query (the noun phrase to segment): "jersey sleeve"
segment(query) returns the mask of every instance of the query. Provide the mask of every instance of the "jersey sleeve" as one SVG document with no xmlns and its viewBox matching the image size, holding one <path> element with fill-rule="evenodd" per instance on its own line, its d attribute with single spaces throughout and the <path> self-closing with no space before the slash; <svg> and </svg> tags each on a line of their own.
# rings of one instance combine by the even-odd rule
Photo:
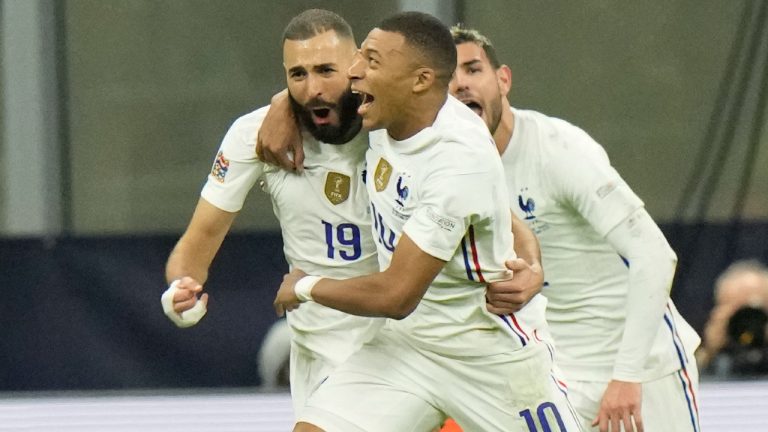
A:
<svg viewBox="0 0 768 432">
<path fill-rule="evenodd" d="M 476 216 L 489 213 L 488 205 L 494 202 L 492 188 L 487 186 L 489 176 L 484 172 L 469 172 L 454 174 L 445 169 L 438 169 L 434 174 L 426 177 L 420 193 L 420 204 L 405 224 L 403 230 L 424 252 L 444 261 L 449 261 L 452 257 L 471 223 Z"/>
<path fill-rule="evenodd" d="M 248 193 L 264 172 L 264 164 L 256 158 L 255 146 L 259 123 L 245 117 L 237 120 L 230 128 L 223 139 L 201 194 L 204 199 L 220 209 L 230 212 L 236 212 L 241 210 Z"/>
<path fill-rule="evenodd" d="M 572 134 L 568 142 L 557 142 L 544 167 L 546 177 L 555 196 L 580 213 L 601 236 L 605 237 L 611 230 L 644 204 L 612 166 L 603 148 L 584 132 Z"/>
</svg>

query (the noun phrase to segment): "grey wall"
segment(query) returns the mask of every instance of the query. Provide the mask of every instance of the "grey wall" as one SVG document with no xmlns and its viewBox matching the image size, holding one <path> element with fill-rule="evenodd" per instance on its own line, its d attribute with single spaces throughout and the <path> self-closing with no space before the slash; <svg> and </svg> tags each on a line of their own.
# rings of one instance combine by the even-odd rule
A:
<svg viewBox="0 0 768 432">
<path fill-rule="evenodd" d="M 293 15 L 310 6 L 337 10 L 351 22 L 360 42 L 379 19 L 397 10 L 399 1 L 219 0 L 67 0 L 64 7 L 69 131 L 69 152 L 71 187 L 71 231 L 76 234 L 179 232 L 186 225 L 221 138 L 234 118 L 268 102 L 270 96 L 284 85 L 280 41 L 281 30 Z M 617 2 L 608 0 L 554 1 L 468 0 L 455 2 L 464 21 L 488 34 L 514 72 L 513 106 L 536 109 L 569 120 L 587 130 L 604 145 L 615 164 L 661 222 L 676 219 L 674 208 L 705 130 L 744 1 L 688 0 Z M 768 219 L 768 144 L 764 135 L 746 211 L 751 219 Z M 268 199 L 255 190 L 235 227 L 240 230 L 276 229 Z M 746 135 L 740 132 L 725 170 L 723 186 L 716 191 L 717 203 L 731 203 Z M 719 220 L 726 216 L 725 206 L 715 206 L 708 219 Z"/>
<path fill-rule="evenodd" d="M 362 9 L 356 1 L 292 1 L 124 0 L 118 1 L 76 0 L 66 2 L 70 96 L 73 227 L 76 233 L 98 233 L 176 231 L 183 229 L 190 216 L 221 139 L 232 121 L 238 116 L 268 103 L 270 96 L 285 86 L 280 38 L 283 28 L 294 15 L 306 8 L 319 6 L 340 12 L 357 30 L 360 41 L 379 18 L 397 10 L 395 1 L 368 2 Z M 270 205 L 262 193 L 254 192 L 236 226 L 241 229 L 269 229 L 277 226 Z"/>
<path fill-rule="evenodd" d="M 466 2 L 464 18 L 466 23 L 483 31 L 494 41 L 502 61 L 509 63 L 513 70 L 513 88 L 510 99 L 514 107 L 534 109 L 569 120 L 585 129 L 605 147 L 614 164 L 645 202 L 651 213 L 660 221 L 676 220 L 674 211 L 685 181 L 691 174 L 692 162 L 704 135 L 745 1 L 693 0 L 622 2 L 599 0 L 529 2 L 525 1 L 480 0 Z M 721 220 L 728 215 L 746 145 L 746 125 L 741 124 L 724 170 L 722 186 L 717 190 L 709 220 Z M 768 135 L 763 134 L 751 190 L 745 211 L 747 218 L 768 219 Z M 753 82 L 749 92 L 756 93 Z"/>
</svg>

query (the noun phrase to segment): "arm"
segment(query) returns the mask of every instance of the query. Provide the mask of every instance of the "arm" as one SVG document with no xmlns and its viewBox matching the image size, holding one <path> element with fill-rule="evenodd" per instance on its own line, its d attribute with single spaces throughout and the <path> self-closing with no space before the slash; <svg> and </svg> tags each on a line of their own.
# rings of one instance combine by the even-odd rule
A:
<svg viewBox="0 0 768 432">
<path fill-rule="evenodd" d="M 514 249 L 517 257 L 523 259 L 532 266 L 536 266 L 541 267 L 541 252 L 539 243 L 537 238 L 530 228 L 512 212 L 512 231 L 514 238 Z"/>
<path fill-rule="evenodd" d="M 541 264 L 541 254 L 538 240 L 529 227 L 512 213 L 512 231 L 514 238 L 514 249 L 518 259 L 505 261 L 505 266 L 514 273 L 512 279 L 494 282 L 488 285 L 486 297 L 488 311 L 495 314 L 507 314 L 517 312 L 537 294 L 541 291 L 544 280 L 544 276 Z"/>
<path fill-rule="evenodd" d="M 201 198 L 198 203 L 188 227 L 172 251 L 166 265 L 166 279 L 168 283 L 186 276 L 190 277 L 202 283 L 206 282 L 208 275 L 208 270 L 235 218 L 237 213 L 227 212 L 218 208 Z"/>
<path fill-rule="evenodd" d="M 402 319 L 409 315 L 416 307 L 431 283 L 446 263 L 422 251 L 407 235 L 403 233 L 393 253 L 391 264 L 385 271 L 365 276 L 343 280 L 309 277 L 298 285 L 302 285 L 310 278 L 318 282 L 309 287 L 306 297 L 320 304 L 351 314 L 365 316 L 379 316 L 397 319 Z M 280 316 L 284 310 L 291 310 L 299 301 L 296 292 L 296 285 L 303 273 L 294 271 L 285 278 L 275 299 L 275 307 Z"/>
<path fill-rule="evenodd" d="M 178 327 L 188 327 L 194 325 L 205 315 L 207 308 L 208 294 L 203 294 L 198 298 L 203 289 L 203 284 L 207 280 L 208 270 L 228 231 L 237 213 L 230 213 L 216 207 L 201 198 L 198 203 L 189 225 L 187 229 L 172 251 L 166 265 L 166 279 L 170 286 L 160 299 L 165 313 Z"/>
<path fill-rule="evenodd" d="M 620 420 L 628 427 L 630 414 L 634 417 L 638 432 L 643 430 L 640 412 L 642 396 L 641 378 L 644 365 L 653 343 L 660 323 L 663 318 L 676 265 L 677 258 L 658 227 L 644 208 L 640 208 L 608 233 L 607 239 L 617 252 L 629 262 L 629 287 L 626 306 L 626 322 L 621 344 L 614 365 L 613 379 L 608 385 L 601 402 L 600 410 L 594 424 L 600 424 L 601 430 L 610 422 L 617 428 Z"/>
<path fill-rule="evenodd" d="M 166 265 L 166 279 L 171 285 L 161 297 L 164 312 L 178 327 L 187 327 L 196 324 L 206 312 L 207 294 L 203 294 L 198 302 L 197 294 L 201 292 L 208 275 L 208 270 L 223 240 L 246 199 L 248 193 L 263 173 L 263 164 L 256 159 L 254 133 L 258 128 L 267 108 L 263 108 L 236 119 L 225 135 L 206 181 L 201 191 L 201 197 L 187 229 L 173 250 Z"/>
<path fill-rule="evenodd" d="M 304 154 L 299 124 L 291 108 L 288 90 L 284 90 L 272 97 L 271 104 L 257 137 L 256 153 L 260 161 L 279 166 L 290 171 L 296 170 L 301 171 L 303 167 Z M 293 155 L 293 160 L 288 156 L 289 148 Z"/>
</svg>

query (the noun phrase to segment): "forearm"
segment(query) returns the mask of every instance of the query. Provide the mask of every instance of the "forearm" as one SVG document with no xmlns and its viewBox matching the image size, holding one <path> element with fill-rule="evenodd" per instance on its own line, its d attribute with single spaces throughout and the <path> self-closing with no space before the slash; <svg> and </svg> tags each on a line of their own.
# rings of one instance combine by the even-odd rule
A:
<svg viewBox="0 0 768 432">
<path fill-rule="evenodd" d="M 385 271 L 365 276 L 343 280 L 321 279 L 312 290 L 312 298 L 316 302 L 341 311 L 356 315 L 386 317 L 396 319 L 405 318 L 415 309 L 431 283 L 446 263 L 422 251 L 407 235 L 403 234 L 399 241 L 389 266 Z"/>
<path fill-rule="evenodd" d="M 218 249 L 220 244 L 214 248 L 206 250 L 198 247 L 194 247 L 194 242 L 183 236 L 176 245 L 170 255 L 165 270 L 166 280 L 168 283 L 186 276 L 190 276 L 203 285 L 207 279 L 209 269 L 215 254 Z"/>
<path fill-rule="evenodd" d="M 175 246 L 169 257 L 166 266 L 166 278 L 168 283 L 185 276 L 192 277 L 202 284 L 207 280 L 209 268 L 237 214 L 235 213 L 223 211 L 201 198 L 198 203 L 189 225 L 187 229 Z"/>
<path fill-rule="evenodd" d="M 418 296 L 401 294 L 403 290 L 384 272 L 345 280 L 321 279 L 312 290 L 313 301 L 347 313 L 360 316 L 383 317 L 401 319 L 409 315 L 416 307 L 426 288 Z"/>
<path fill-rule="evenodd" d="M 290 97 L 287 89 L 285 89 L 272 96 L 270 103 L 270 111 L 267 115 L 271 114 L 284 117 L 292 122 L 296 122 L 297 120 L 291 107 L 290 102 Z"/>
<path fill-rule="evenodd" d="M 512 231 L 514 238 L 514 250 L 517 256 L 525 260 L 530 265 L 541 264 L 541 252 L 539 243 L 537 238 L 531 229 L 527 225 L 527 224 L 518 218 L 512 213 Z"/>
<path fill-rule="evenodd" d="M 639 383 L 646 362 L 665 312 L 677 260 L 675 255 L 661 232 L 644 209 L 640 209 L 608 234 L 608 240 L 620 254 L 629 261 L 629 275 L 625 327 L 621 343 L 614 366 L 614 379 Z"/>
</svg>

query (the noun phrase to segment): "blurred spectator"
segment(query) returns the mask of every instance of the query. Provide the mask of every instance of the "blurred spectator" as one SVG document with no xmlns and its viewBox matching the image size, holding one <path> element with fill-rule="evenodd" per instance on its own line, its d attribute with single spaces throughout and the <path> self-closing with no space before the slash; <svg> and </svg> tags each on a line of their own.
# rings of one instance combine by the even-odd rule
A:
<svg viewBox="0 0 768 432">
<path fill-rule="evenodd" d="M 723 377 L 768 373 L 768 348 L 766 348 L 766 324 L 768 320 L 768 268 L 757 260 L 747 260 L 734 262 L 717 279 L 715 285 L 715 305 L 705 326 L 703 344 L 696 354 L 700 369 L 705 373 Z"/>
</svg>

